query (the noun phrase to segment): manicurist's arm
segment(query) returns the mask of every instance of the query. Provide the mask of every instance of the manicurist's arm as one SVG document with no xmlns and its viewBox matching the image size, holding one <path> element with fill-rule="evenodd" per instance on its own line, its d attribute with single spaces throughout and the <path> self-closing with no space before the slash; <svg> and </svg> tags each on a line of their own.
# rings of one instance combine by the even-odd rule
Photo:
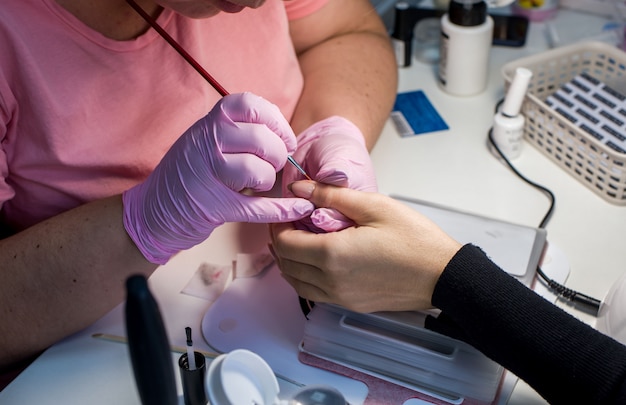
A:
<svg viewBox="0 0 626 405">
<path fill-rule="evenodd" d="M 37 353 L 56 341 L 85 327 L 103 315 L 123 299 L 123 288 L 125 279 L 132 274 L 150 275 L 157 265 L 149 262 L 143 257 L 125 231 L 122 221 L 122 197 L 118 195 L 106 199 L 89 203 L 37 224 L 13 236 L 0 240 L 0 327 L 0 370 L 19 360 Z"/>
<path fill-rule="evenodd" d="M 333 115 L 343 116 L 355 124 L 363 133 L 368 149 L 372 148 L 378 138 L 395 100 L 397 84 L 397 68 L 389 37 L 381 20 L 368 0 L 331 1 L 314 14 L 290 22 L 290 31 L 299 59 L 305 82 L 304 90 L 292 121 L 293 130 L 298 134 L 314 123 Z"/>
<path fill-rule="evenodd" d="M 296 146 L 295 134 L 277 106 L 251 93 L 227 95 L 207 114 L 182 134 L 147 178 L 122 194 L 85 204 L 48 219 L 0 241 L 0 370 L 40 351 L 62 338 L 85 327 L 103 315 L 123 299 L 126 277 L 135 274 L 150 275 L 159 264 L 165 264 L 174 255 L 205 241 L 215 228 L 227 222 L 257 222 L 294 221 L 310 214 L 313 209 L 311 202 L 298 198 L 270 198 L 246 195 L 239 192 L 245 189 L 261 192 L 271 189 L 289 154 Z"/>
</svg>

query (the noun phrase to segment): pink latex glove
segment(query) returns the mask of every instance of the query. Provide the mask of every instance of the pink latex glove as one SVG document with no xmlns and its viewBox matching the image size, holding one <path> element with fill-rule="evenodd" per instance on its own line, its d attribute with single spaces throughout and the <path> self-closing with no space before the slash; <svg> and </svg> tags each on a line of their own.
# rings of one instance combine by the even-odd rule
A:
<svg viewBox="0 0 626 405">
<path fill-rule="evenodd" d="M 316 123 L 309 127 L 298 136 L 298 147 L 293 157 L 305 170 L 312 179 L 324 183 L 351 188 L 357 190 L 374 192 L 378 190 L 372 162 L 362 134 L 358 127 L 343 117 L 333 116 Z M 309 218 L 298 221 L 297 226 L 315 232 L 331 232 L 340 230 L 353 225 L 353 222 L 334 209 L 324 208 L 317 208 Z M 287 165 L 283 172 L 283 192 L 285 196 L 294 196 L 287 188 L 290 183 L 305 178 L 293 167 Z"/>
<path fill-rule="evenodd" d="M 178 139 L 145 181 L 123 193 L 124 215 L 123 219 L 126 230 L 144 256 L 153 263 L 164 264 L 177 252 L 190 248 L 206 239 L 216 227 L 226 222 L 252 222 L 263 223 L 295 221 L 310 214 L 315 209 L 309 201 L 298 198 L 269 198 L 240 194 L 241 190 L 268 191 L 274 186 L 277 172 L 286 164 L 288 154 L 296 148 L 295 136 L 289 124 L 275 105 L 250 93 L 228 95 L 218 102 L 208 115 L 198 121 Z"/>
</svg>

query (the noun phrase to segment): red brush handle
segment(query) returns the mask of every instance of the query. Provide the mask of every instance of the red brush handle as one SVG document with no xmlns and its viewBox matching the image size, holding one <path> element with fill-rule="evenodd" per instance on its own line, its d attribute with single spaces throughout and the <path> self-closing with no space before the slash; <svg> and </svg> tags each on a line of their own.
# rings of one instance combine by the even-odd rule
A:
<svg viewBox="0 0 626 405">
<path fill-rule="evenodd" d="M 134 0 L 126 0 L 129 5 L 153 28 L 200 74 L 221 96 L 225 96 L 229 94 L 194 58 L 190 55 L 148 14 L 138 5 L 136 4 Z"/>
</svg>

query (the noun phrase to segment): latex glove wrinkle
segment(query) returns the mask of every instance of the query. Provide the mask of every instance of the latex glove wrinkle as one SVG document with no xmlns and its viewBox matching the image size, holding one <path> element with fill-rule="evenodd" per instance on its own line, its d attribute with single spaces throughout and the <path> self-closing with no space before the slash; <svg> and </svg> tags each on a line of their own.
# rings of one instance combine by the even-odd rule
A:
<svg viewBox="0 0 626 405">
<path fill-rule="evenodd" d="M 261 98 L 250 93 L 228 95 L 218 102 L 208 115 L 199 120 L 177 140 L 147 179 L 123 194 L 125 228 L 143 255 L 151 262 L 162 264 L 178 251 L 187 249 L 205 240 L 216 227 L 226 222 L 248 222 L 265 223 L 294 221 L 310 214 L 314 208 L 310 202 L 297 198 L 271 198 L 241 194 L 240 190 L 268 191 L 274 186 L 277 172 L 284 167 L 288 155 L 296 146 L 295 136 L 288 123 L 276 106 Z"/>
</svg>

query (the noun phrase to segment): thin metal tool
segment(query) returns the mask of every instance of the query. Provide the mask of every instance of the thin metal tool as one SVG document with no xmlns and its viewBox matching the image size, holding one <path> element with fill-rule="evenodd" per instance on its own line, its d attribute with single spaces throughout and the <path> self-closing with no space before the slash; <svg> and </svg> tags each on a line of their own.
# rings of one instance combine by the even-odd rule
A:
<svg viewBox="0 0 626 405">
<path fill-rule="evenodd" d="M 288 160 L 306 179 L 311 180 L 313 180 L 312 179 L 301 166 L 291 155 L 288 155 Z"/>
<path fill-rule="evenodd" d="M 155 19 L 146 12 L 133 0 L 126 0 L 129 5 L 162 37 L 210 84 L 221 96 L 225 96 L 229 94 L 223 86 L 222 86 L 175 40 L 157 23 Z M 295 168 L 309 180 L 312 180 L 300 165 L 289 154 L 288 160 Z"/>
</svg>

